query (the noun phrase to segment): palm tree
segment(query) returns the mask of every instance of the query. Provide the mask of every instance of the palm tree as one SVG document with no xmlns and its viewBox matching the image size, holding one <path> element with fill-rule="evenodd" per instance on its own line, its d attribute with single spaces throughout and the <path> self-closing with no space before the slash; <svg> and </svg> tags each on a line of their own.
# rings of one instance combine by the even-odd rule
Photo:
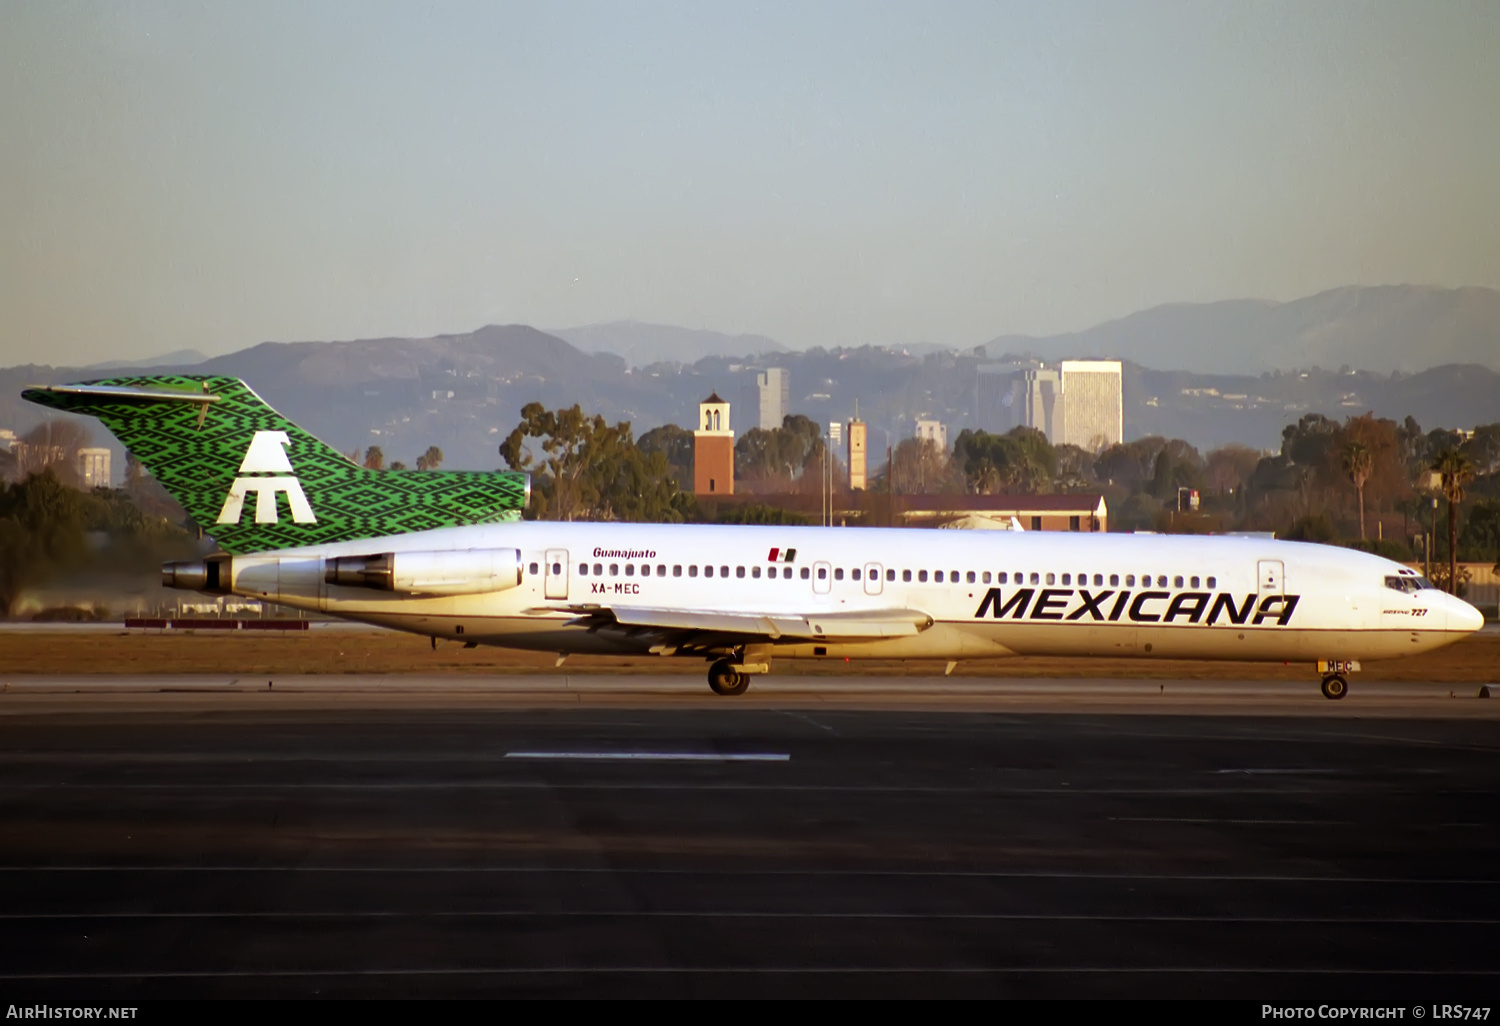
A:
<svg viewBox="0 0 1500 1026">
<path fill-rule="evenodd" d="M 365 468 L 375 470 L 382 470 L 384 467 L 384 457 L 382 449 L 378 446 L 371 446 L 366 451 L 364 463 Z"/>
<path fill-rule="evenodd" d="M 436 446 L 430 446 L 423 454 L 417 457 L 416 464 L 417 469 L 421 471 L 435 470 L 442 464 L 444 457 L 442 450 Z"/>
<path fill-rule="evenodd" d="M 999 471 L 987 457 L 979 463 L 973 475 L 973 483 L 976 493 L 985 495 L 992 494 L 1000 484 L 1001 476 Z"/>
<path fill-rule="evenodd" d="M 1343 469 L 1356 487 L 1359 499 L 1359 517 L 1360 537 L 1362 541 L 1366 539 L 1365 516 L 1364 512 L 1363 489 L 1372 471 L 1373 465 L 1372 453 L 1364 443 L 1357 441 L 1349 441 L 1343 448 L 1341 455 Z"/>
<path fill-rule="evenodd" d="M 1473 478 L 1473 468 L 1467 457 L 1456 448 L 1449 447 L 1438 453 L 1430 468 L 1441 476 L 1441 488 L 1448 502 L 1449 548 L 1450 563 L 1448 578 L 1449 592 L 1456 595 L 1457 587 L 1456 567 L 1457 505 L 1464 497 L 1463 485 Z"/>
</svg>

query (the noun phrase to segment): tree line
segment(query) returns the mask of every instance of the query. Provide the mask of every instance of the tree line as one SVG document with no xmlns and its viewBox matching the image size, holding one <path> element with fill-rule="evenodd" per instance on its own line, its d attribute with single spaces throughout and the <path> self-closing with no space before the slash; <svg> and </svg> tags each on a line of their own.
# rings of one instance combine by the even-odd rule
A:
<svg viewBox="0 0 1500 1026">
<path fill-rule="evenodd" d="M 1311 413 L 1284 428 L 1280 449 L 1271 453 L 1231 444 L 1203 453 L 1184 440 L 1149 436 L 1090 452 L 1074 445 L 1052 445 L 1041 431 L 1023 426 L 1001 434 L 965 429 L 946 451 L 931 440 L 907 438 L 872 472 L 869 490 L 899 495 L 1103 492 L 1115 529 L 1175 532 L 1270 531 L 1294 539 L 1356 544 L 1400 559 L 1413 559 L 1411 540 L 1432 527 L 1432 499 L 1439 499 L 1448 529 L 1434 540 L 1435 559 L 1500 561 L 1500 422 L 1464 434 L 1442 428 L 1424 432 L 1412 418 L 1399 422 L 1366 414 L 1339 421 Z M 628 421 L 611 424 L 578 408 L 550 411 L 533 402 L 500 450 L 509 468 L 534 474 L 532 517 L 552 519 L 605 519 L 680 522 L 701 519 L 691 488 L 694 434 L 670 423 L 634 438 Z M 750 429 L 735 441 L 736 490 L 764 500 L 724 516 L 775 521 L 774 496 L 821 489 L 824 460 L 834 462 L 836 484 L 847 480 L 836 454 L 828 452 L 817 422 L 791 414 L 777 430 Z M 1198 510 L 1179 510 L 1180 494 L 1198 492 Z"/>
</svg>

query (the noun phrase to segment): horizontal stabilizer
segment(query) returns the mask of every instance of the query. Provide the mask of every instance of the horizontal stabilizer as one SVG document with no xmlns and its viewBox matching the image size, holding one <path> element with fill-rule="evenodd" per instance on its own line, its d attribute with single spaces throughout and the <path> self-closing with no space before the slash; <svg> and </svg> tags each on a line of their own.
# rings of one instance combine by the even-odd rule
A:
<svg viewBox="0 0 1500 1026">
<path fill-rule="evenodd" d="M 214 404 L 222 401 L 222 397 L 203 390 L 134 387 L 85 383 L 70 385 L 44 385 L 30 386 L 21 393 L 23 398 L 34 402 L 39 401 L 40 394 L 51 393 L 59 396 L 80 397 L 89 397 L 113 401 L 182 402 L 200 404 Z"/>
</svg>

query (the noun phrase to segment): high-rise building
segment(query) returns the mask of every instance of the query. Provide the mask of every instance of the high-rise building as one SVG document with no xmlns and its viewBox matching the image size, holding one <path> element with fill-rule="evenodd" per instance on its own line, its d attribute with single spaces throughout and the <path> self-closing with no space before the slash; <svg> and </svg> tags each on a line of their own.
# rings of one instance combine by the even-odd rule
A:
<svg viewBox="0 0 1500 1026">
<path fill-rule="evenodd" d="M 108 448 L 82 448 L 77 451 L 77 466 L 80 480 L 84 488 L 107 487 L 111 486 L 111 454 Z"/>
<path fill-rule="evenodd" d="M 1022 372 L 1022 415 L 1021 424 L 1042 431 L 1053 445 L 1060 444 L 1064 429 L 1065 415 L 1062 380 L 1058 369 L 1038 368 Z"/>
<path fill-rule="evenodd" d="M 1123 433 L 1122 369 L 1121 361 L 1099 360 L 1064 360 L 1059 367 L 1064 416 L 1058 435 L 1047 433 L 1054 444 L 1073 444 L 1092 453 L 1122 441 Z"/>
<path fill-rule="evenodd" d="M 992 434 L 1002 434 L 1024 423 L 1026 384 L 1024 371 L 1040 368 L 1037 361 L 980 364 L 977 368 L 974 387 L 973 423 L 976 428 Z"/>
<path fill-rule="evenodd" d="M 785 417 L 790 413 L 789 384 L 789 372 L 781 368 L 769 368 L 757 376 L 759 391 L 759 428 L 767 431 L 782 428 Z"/>
<path fill-rule="evenodd" d="M 849 486 L 851 490 L 864 490 L 867 486 L 867 425 L 862 420 L 854 419 L 847 424 L 847 461 L 849 476 Z"/>
<path fill-rule="evenodd" d="M 700 496 L 721 495 L 732 495 L 734 490 L 734 435 L 730 420 L 730 405 L 715 393 L 699 404 L 698 426 L 694 432 L 694 492 Z"/>
<path fill-rule="evenodd" d="M 948 445 L 947 425 L 935 419 L 920 419 L 916 420 L 914 436 L 921 439 L 926 439 L 935 442 L 940 450 L 947 452 Z"/>
</svg>

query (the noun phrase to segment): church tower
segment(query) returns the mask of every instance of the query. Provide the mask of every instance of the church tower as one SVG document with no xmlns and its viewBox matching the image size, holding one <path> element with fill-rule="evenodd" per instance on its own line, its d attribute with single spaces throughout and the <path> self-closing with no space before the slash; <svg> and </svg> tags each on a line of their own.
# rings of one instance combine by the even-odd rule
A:
<svg viewBox="0 0 1500 1026">
<path fill-rule="evenodd" d="M 694 432 L 694 492 L 700 496 L 732 495 L 734 488 L 734 435 L 730 423 L 730 405 L 714 393 L 699 405 L 698 425 Z"/>
</svg>

